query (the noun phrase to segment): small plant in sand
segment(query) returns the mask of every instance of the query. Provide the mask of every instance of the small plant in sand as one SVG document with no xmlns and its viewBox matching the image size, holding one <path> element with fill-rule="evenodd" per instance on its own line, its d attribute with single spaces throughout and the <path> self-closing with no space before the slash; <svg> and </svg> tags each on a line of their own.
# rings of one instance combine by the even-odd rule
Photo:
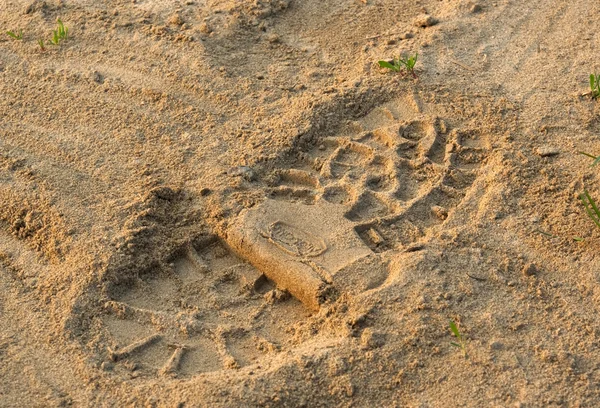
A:
<svg viewBox="0 0 600 408">
<path fill-rule="evenodd" d="M 59 45 L 60 43 L 68 38 L 68 28 L 64 26 L 63 22 L 59 18 L 57 21 L 58 25 L 57 30 L 53 30 L 53 35 L 50 41 L 51 43 L 55 45 Z"/>
<path fill-rule="evenodd" d="M 12 38 L 16 40 L 22 40 L 23 38 L 23 30 L 19 30 L 18 32 L 8 31 L 6 31 L 6 34 Z"/>
<path fill-rule="evenodd" d="M 600 156 L 595 156 L 591 154 L 581 151 L 578 153 L 591 158 L 595 160 L 594 161 L 591 166 L 596 166 L 599 162 L 600 164 Z"/>
<path fill-rule="evenodd" d="M 42 39 L 38 39 L 38 44 L 40 48 L 40 49 L 42 52 L 46 51 L 45 44 L 44 45 L 44 40 Z"/>
<path fill-rule="evenodd" d="M 584 191 L 579 197 L 588 215 L 597 226 L 600 227 L 600 210 L 598 206 L 587 190 Z M 592 166 L 594 166 L 600 163 L 600 156 L 595 156 L 591 154 L 584 152 L 578 152 L 581 154 L 594 159 Z"/>
<path fill-rule="evenodd" d="M 596 226 L 600 227 L 600 211 L 596 203 L 587 190 L 583 190 L 585 191 L 579 197 L 583 204 L 586 211 L 588 215 L 596 225 Z"/>
<path fill-rule="evenodd" d="M 590 74 L 590 83 L 591 95 L 594 100 L 600 96 L 600 75 L 598 74 Z"/>
<path fill-rule="evenodd" d="M 449 323 L 450 329 L 457 340 L 457 342 L 451 342 L 451 345 L 462 350 L 465 359 L 469 357 L 468 356 L 466 349 L 466 343 L 464 338 L 460 332 L 457 325 L 454 321 L 450 320 Z"/>
<path fill-rule="evenodd" d="M 411 75 L 415 78 L 417 77 L 414 68 L 417 62 L 418 57 L 418 53 L 414 54 L 416 55 L 405 58 L 401 56 L 395 58 L 391 61 L 378 61 L 379 66 L 382 68 L 386 68 L 391 70 L 394 72 L 403 72 Z"/>
</svg>

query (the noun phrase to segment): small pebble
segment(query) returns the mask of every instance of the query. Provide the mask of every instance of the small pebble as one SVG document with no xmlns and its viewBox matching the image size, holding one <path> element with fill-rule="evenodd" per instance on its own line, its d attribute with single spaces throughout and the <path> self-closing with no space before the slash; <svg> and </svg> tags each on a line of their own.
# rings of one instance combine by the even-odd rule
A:
<svg viewBox="0 0 600 408">
<path fill-rule="evenodd" d="M 439 21 L 430 15 L 426 14 L 423 14 L 418 16 L 413 20 L 413 24 L 418 27 L 430 27 L 437 24 L 438 22 Z"/>
<path fill-rule="evenodd" d="M 112 362 L 108 361 L 103 361 L 101 365 L 101 369 L 105 371 L 112 371 L 114 367 L 114 365 Z"/>
<path fill-rule="evenodd" d="M 558 155 L 561 151 L 557 148 L 552 146 L 543 146 L 537 149 L 537 154 L 542 157 L 549 157 Z"/>
<path fill-rule="evenodd" d="M 104 78 L 98 71 L 94 71 L 92 74 L 92 75 L 94 82 L 98 83 L 99 84 L 103 84 L 104 82 Z"/>
<path fill-rule="evenodd" d="M 480 5 L 479 4 L 475 4 L 470 8 L 471 13 L 478 13 L 482 11 L 482 9 Z"/>
</svg>

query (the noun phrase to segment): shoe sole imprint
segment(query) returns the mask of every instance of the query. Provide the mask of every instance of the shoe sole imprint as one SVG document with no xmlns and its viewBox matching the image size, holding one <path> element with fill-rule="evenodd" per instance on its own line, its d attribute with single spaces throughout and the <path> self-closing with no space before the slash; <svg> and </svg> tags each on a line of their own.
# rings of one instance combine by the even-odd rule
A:
<svg viewBox="0 0 600 408">
<path fill-rule="evenodd" d="M 105 305 L 104 323 L 112 343 L 106 348 L 106 356 L 116 364 L 115 369 L 131 376 L 188 376 L 261 363 L 276 353 L 296 347 L 292 327 L 338 292 L 355 293 L 379 287 L 388 277 L 388 266 L 382 254 L 387 250 L 408 248 L 445 220 L 450 212 L 463 198 L 487 152 L 486 143 L 473 132 L 445 131 L 441 120 L 423 115 L 405 122 L 385 108 L 379 108 L 361 120 L 351 124 L 347 133 L 323 139 L 307 152 L 302 152 L 296 165 L 278 169 L 269 178 L 271 184 L 265 188 L 269 198 L 259 205 L 243 211 L 222 237 L 192 246 L 172 263 L 170 273 L 142 279 L 133 285 L 123 285 Z M 294 297 L 285 298 L 285 293 L 277 289 L 290 292 Z"/>
<path fill-rule="evenodd" d="M 339 136 L 324 138 L 307 151 L 298 153 L 298 160 L 294 165 L 276 170 L 266 178 L 269 184 L 266 188 L 269 198 L 257 206 L 243 211 L 222 238 L 242 257 L 259 269 L 280 288 L 288 291 L 312 310 L 317 310 L 333 294 L 341 292 L 360 292 L 374 288 L 383 283 L 388 275 L 387 265 L 381 253 L 391 249 L 404 249 L 420 240 L 443 222 L 464 197 L 487 153 L 486 140 L 473 132 L 447 129 L 442 119 L 418 114 L 414 119 L 403 121 L 390 109 L 382 106 L 362 119 L 352 123 Z"/>
<path fill-rule="evenodd" d="M 113 299 L 105 303 L 103 319 L 110 343 L 105 350 L 105 356 L 115 364 L 114 370 L 132 378 L 153 376 L 184 377 L 226 369 L 235 369 L 258 363 L 294 345 L 293 326 L 308 316 L 307 310 L 300 302 L 280 291 L 258 270 L 234 255 L 217 237 L 195 246 L 191 245 L 169 265 L 171 270 L 158 276 L 143 277 L 134 283 L 122 284 L 113 291 Z M 274 236 L 282 235 L 274 230 Z"/>
</svg>

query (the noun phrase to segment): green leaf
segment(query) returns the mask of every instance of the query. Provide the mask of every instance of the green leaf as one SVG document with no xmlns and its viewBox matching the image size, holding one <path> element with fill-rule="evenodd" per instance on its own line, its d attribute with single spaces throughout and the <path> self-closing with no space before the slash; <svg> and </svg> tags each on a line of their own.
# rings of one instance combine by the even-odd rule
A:
<svg viewBox="0 0 600 408">
<path fill-rule="evenodd" d="M 580 198 L 583 203 L 585 208 L 588 215 L 596 225 L 600 228 L 600 211 L 597 206 L 593 199 L 585 189 L 584 192 L 580 196 Z"/>
<path fill-rule="evenodd" d="M 387 61 L 379 61 L 379 66 L 383 68 L 387 68 L 395 71 L 397 69 L 396 66 L 393 65 Z"/>
<path fill-rule="evenodd" d="M 454 342 L 449 343 L 453 346 L 461 348 L 463 347 L 459 344 Z"/>
<path fill-rule="evenodd" d="M 541 234 L 552 238 L 556 238 L 557 236 L 543 231 L 539 229 L 536 229 L 535 232 L 537 232 Z"/>
<path fill-rule="evenodd" d="M 584 238 L 580 237 L 573 237 L 572 239 L 577 242 L 584 242 L 585 240 Z"/>
<path fill-rule="evenodd" d="M 451 319 L 449 322 L 450 328 L 454 335 L 458 338 L 460 338 L 460 333 L 455 323 Z"/>
<path fill-rule="evenodd" d="M 594 156 L 588 153 L 581 151 L 577 153 L 584 155 L 593 159 L 597 159 L 597 156 Z"/>
<path fill-rule="evenodd" d="M 595 78 L 594 74 L 590 74 L 590 87 L 592 91 L 594 90 L 595 86 Z"/>
<path fill-rule="evenodd" d="M 6 34 L 12 38 L 16 40 L 21 40 L 23 37 L 23 30 L 21 30 L 17 33 L 16 33 L 12 31 L 6 31 Z"/>
</svg>

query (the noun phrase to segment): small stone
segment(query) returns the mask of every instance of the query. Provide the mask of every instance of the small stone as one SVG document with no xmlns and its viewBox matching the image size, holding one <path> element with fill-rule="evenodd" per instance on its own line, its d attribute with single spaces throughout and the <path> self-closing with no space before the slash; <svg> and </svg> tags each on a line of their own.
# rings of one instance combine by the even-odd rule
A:
<svg viewBox="0 0 600 408">
<path fill-rule="evenodd" d="M 200 191 L 200 195 L 204 197 L 209 195 L 211 192 L 212 191 L 208 188 L 202 188 Z"/>
<path fill-rule="evenodd" d="M 103 84 L 104 83 L 104 79 L 103 75 L 98 72 L 99 71 L 94 71 L 92 74 L 93 81 L 99 84 Z"/>
<path fill-rule="evenodd" d="M 541 146 L 541 147 L 537 149 L 537 154 L 542 157 L 549 157 L 558 155 L 560 152 L 558 148 L 551 146 Z"/>
<path fill-rule="evenodd" d="M 394 39 L 390 39 L 387 41 L 387 45 L 394 45 L 398 42 Z"/>
<path fill-rule="evenodd" d="M 103 361 L 100 367 L 100 368 L 105 371 L 112 371 L 114 367 L 114 365 L 112 362 L 108 361 Z"/>
<path fill-rule="evenodd" d="M 437 24 L 438 22 L 439 21 L 430 15 L 426 14 L 422 14 L 418 16 L 412 21 L 415 26 L 424 28 L 425 27 L 430 27 Z"/>
<path fill-rule="evenodd" d="M 478 4 L 475 4 L 471 7 L 470 12 L 473 13 L 478 13 L 482 11 L 482 7 Z"/>
<path fill-rule="evenodd" d="M 409 31 L 410 32 L 406 32 L 400 36 L 400 39 L 403 40 L 410 39 L 414 37 L 414 35 L 413 33 Z"/>
<path fill-rule="evenodd" d="M 384 343 L 384 339 L 382 334 L 375 331 L 370 328 L 363 329 L 360 339 L 360 344 L 362 349 L 371 349 L 381 347 Z"/>
<path fill-rule="evenodd" d="M 492 350 L 500 350 L 504 347 L 503 343 L 502 343 L 498 341 L 491 341 L 489 344 L 489 348 Z"/>
<path fill-rule="evenodd" d="M 535 264 L 531 263 L 529 263 L 525 265 L 522 270 L 523 275 L 528 276 L 533 276 L 537 274 L 539 272 L 538 269 Z"/>
</svg>

